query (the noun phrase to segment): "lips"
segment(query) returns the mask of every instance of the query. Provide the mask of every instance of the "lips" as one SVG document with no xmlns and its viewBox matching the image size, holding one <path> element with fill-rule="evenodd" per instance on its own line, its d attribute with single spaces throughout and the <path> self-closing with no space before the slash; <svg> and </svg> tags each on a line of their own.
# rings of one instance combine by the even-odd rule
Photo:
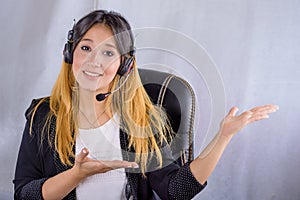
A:
<svg viewBox="0 0 300 200">
<path fill-rule="evenodd" d="M 102 76 L 102 74 L 93 72 L 85 71 L 83 71 L 84 74 L 92 77 L 98 77 Z"/>
</svg>

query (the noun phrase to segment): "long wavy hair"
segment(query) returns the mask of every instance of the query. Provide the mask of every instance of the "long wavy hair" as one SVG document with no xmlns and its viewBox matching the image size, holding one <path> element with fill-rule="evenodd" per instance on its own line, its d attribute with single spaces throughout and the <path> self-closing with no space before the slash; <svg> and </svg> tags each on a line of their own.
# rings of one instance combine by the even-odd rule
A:
<svg viewBox="0 0 300 200">
<path fill-rule="evenodd" d="M 118 114 L 121 120 L 120 128 L 127 133 L 129 142 L 128 149 L 133 147 L 135 154 L 135 161 L 140 164 L 141 171 L 145 175 L 149 157 L 154 154 L 161 168 L 163 163 L 160 145 L 166 141 L 166 134 L 170 133 L 171 128 L 169 124 L 165 113 L 157 106 L 152 103 L 143 86 L 140 79 L 135 60 L 133 61 L 133 70 L 119 91 L 112 94 L 106 100 L 106 107 Z M 62 67 L 52 91 L 50 98 L 50 110 L 47 122 L 49 127 L 52 117 L 56 119 L 55 149 L 57 152 L 62 163 L 71 166 L 72 163 L 70 159 L 75 157 L 73 150 L 75 143 L 78 130 L 78 106 L 79 98 L 76 80 L 72 71 L 72 65 L 63 61 Z M 134 38 L 129 23 L 119 14 L 115 12 L 102 10 L 98 10 L 92 12 L 85 16 L 76 23 L 73 28 L 74 32 L 74 37 L 72 49 L 72 53 L 86 32 L 96 23 L 102 23 L 111 28 L 120 54 L 124 57 L 134 46 Z M 124 81 L 124 77 L 117 74 L 114 78 L 110 85 L 110 91 L 114 90 Z M 35 108 L 35 113 L 39 105 L 44 101 L 41 101 Z"/>
</svg>

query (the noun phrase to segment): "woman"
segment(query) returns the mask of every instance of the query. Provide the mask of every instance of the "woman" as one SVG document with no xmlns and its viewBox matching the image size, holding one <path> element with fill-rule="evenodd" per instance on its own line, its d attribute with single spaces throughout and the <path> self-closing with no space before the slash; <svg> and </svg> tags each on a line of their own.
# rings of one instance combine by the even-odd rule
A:
<svg viewBox="0 0 300 200">
<path fill-rule="evenodd" d="M 162 147 L 168 147 L 166 136 L 172 132 L 166 116 L 159 108 L 153 105 L 141 83 L 135 62 L 133 37 L 130 26 L 124 18 L 117 13 L 98 10 L 87 15 L 77 22 L 69 33 L 64 52 L 64 60 L 61 70 L 50 97 L 34 100 L 26 112 L 27 120 L 18 157 L 14 182 L 15 186 L 15 199 L 149 199 L 155 199 L 153 191 L 162 199 L 190 199 L 203 189 L 209 176 L 213 171 L 225 148 L 235 133 L 251 122 L 267 118 L 268 114 L 277 110 L 277 106 L 273 105 L 259 106 L 236 117 L 237 107 L 232 108 L 223 121 L 218 135 L 204 153 L 191 162 L 180 167 L 172 162 L 171 154 Z"/>
</svg>

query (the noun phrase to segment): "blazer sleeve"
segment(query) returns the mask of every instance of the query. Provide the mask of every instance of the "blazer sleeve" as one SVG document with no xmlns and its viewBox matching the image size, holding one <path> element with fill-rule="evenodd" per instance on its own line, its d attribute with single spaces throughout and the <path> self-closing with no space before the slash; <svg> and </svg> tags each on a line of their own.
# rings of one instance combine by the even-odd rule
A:
<svg viewBox="0 0 300 200">
<path fill-rule="evenodd" d="M 173 157 L 172 159 L 171 150 L 166 147 L 162 149 L 164 166 L 160 169 L 149 173 L 148 176 L 150 183 L 151 187 L 157 194 L 161 199 L 166 200 L 189 200 L 191 199 L 205 188 L 206 184 L 200 184 L 193 175 L 190 169 L 190 161 L 181 167 L 175 163 Z"/>
<path fill-rule="evenodd" d="M 14 199 L 42 199 L 42 186 L 44 182 L 49 178 L 45 177 L 43 168 L 42 154 L 39 143 L 40 142 L 39 137 L 37 133 L 37 128 L 35 123 L 33 126 L 33 130 L 31 135 L 29 131 L 30 127 L 30 120 L 31 116 L 30 113 L 36 102 L 34 99 L 29 109 L 27 109 L 26 113 L 26 117 L 27 121 L 24 129 L 21 143 L 18 155 L 15 173 L 15 177 L 13 181 L 14 185 Z"/>
</svg>

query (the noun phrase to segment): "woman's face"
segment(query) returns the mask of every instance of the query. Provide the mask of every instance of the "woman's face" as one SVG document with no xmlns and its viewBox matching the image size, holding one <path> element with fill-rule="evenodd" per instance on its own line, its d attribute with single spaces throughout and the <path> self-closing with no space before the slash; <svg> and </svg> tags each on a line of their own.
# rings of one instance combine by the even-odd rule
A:
<svg viewBox="0 0 300 200">
<path fill-rule="evenodd" d="M 107 92 L 109 85 L 115 76 L 117 72 L 120 65 L 120 54 L 117 48 L 116 43 L 114 39 L 113 34 L 110 28 L 103 24 L 95 24 L 88 30 L 76 47 L 74 51 L 73 58 L 73 63 L 72 68 L 75 78 L 79 85 L 79 88 L 85 90 L 103 92 Z"/>
</svg>

